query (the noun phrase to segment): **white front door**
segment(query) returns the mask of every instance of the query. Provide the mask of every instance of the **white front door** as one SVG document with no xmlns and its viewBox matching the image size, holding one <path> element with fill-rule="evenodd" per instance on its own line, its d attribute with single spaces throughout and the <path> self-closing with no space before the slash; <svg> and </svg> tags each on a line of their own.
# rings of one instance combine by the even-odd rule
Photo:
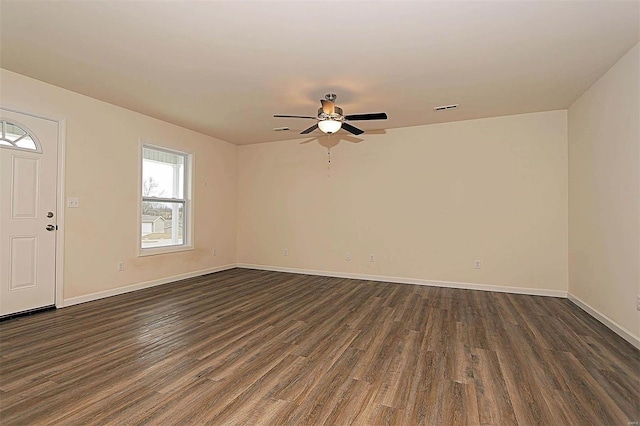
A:
<svg viewBox="0 0 640 426">
<path fill-rule="evenodd" d="M 57 211 L 57 173 L 58 123 L 43 119 L 0 109 L 0 317 L 29 310 L 55 305 L 55 282 Z"/>
</svg>

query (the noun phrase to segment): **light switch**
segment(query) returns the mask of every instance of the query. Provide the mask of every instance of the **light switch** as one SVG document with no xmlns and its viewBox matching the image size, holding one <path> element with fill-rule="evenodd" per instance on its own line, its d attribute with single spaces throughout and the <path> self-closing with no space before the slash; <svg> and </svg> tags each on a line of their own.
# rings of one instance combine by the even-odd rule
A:
<svg viewBox="0 0 640 426">
<path fill-rule="evenodd" d="M 67 207 L 70 208 L 79 208 L 79 198 L 75 197 L 69 197 L 67 200 Z"/>
</svg>

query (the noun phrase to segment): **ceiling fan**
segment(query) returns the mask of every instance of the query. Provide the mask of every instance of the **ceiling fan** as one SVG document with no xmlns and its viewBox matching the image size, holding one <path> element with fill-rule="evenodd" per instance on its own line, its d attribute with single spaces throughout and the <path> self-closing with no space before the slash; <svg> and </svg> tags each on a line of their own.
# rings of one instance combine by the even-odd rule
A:
<svg viewBox="0 0 640 426">
<path fill-rule="evenodd" d="M 322 105 L 318 110 L 317 117 L 310 116 L 288 115 L 273 115 L 277 118 L 300 118 L 317 120 L 317 123 L 301 132 L 301 134 L 307 134 L 317 129 L 325 133 L 330 134 L 337 132 L 341 128 L 355 135 L 360 135 L 365 131 L 346 122 L 348 121 L 379 120 L 387 119 L 387 113 L 372 113 L 343 115 L 343 109 L 334 105 L 337 94 L 327 94 L 324 99 L 320 101 Z"/>
</svg>

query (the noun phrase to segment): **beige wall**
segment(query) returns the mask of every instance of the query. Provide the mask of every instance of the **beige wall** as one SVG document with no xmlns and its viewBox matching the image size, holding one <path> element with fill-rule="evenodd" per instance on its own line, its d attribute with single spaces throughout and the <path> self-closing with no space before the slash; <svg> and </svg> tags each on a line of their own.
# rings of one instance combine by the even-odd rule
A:
<svg viewBox="0 0 640 426">
<path fill-rule="evenodd" d="M 640 131 L 639 127 L 640 107 L 640 85 L 639 46 L 636 45 L 568 109 L 569 137 L 569 221 L 570 225 L 569 264 L 569 292 L 600 313 L 608 317 L 640 340 L 640 313 L 636 309 L 636 298 L 640 293 L 640 179 L 639 175 L 640 155 Z"/>
<path fill-rule="evenodd" d="M 64 295 L 67 299 L 192 272 L 235 263 L 236 253 L 236 191 L 237 147 L 225 142 L 7 71 L 0 70 L 0 100 L 4 106 L 10 106 L 22 111 L 66 119 L 66 174 L 65 191 L 67 197 L 80 197 L 80 209 L 65 209 L 65 238 Z M 140 138 L 152 143 L 193 153 L 195 157 L 194 199 L 196 204 L 194 250 L 180 253 L 137 258 L 138 213 L 137 208 L 139 190 L 138 169 Z M 116 272 L 116 265 L 119 260 L 125 261 L 125 272 Z M 216 258 L 210 253 L 214 247 L 218 250 Z"/>
<path fill-rule="evenodd" d="M 327 167 L 327 149 L 318 142 L 287 141 L 239 147 L 238 192 L 238 263 L 380 276 L 469 283 L 559 291 L 567 291 L 567 144 L 566 111 L 546 112 L 390 130 L 385 134 L 362 135 L 363 142 L 357 143 L 341 140 L 331 151 L 331 168 Z M 475 259 L 482 260 L 482 269 L 474 270 Z M 344 260 L 347 252 L 351 252 L 351 262 Z M 369 262 L 369 254 L 375 254 L 375 263 Z M 283 249 L 289 249 L 289 256 L 283 256 Z"/>
</svg>

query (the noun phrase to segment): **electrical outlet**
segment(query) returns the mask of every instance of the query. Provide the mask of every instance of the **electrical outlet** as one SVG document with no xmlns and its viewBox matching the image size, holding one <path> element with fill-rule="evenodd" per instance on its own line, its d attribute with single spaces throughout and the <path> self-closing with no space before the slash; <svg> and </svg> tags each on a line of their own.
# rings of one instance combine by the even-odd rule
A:
<svg viewBox="0 0 640 426">
<path fill-rule="evenodd" d="M 289 256 L 289 249 L 284 249 L 284 253 L 283 251 L 284 256 Z"/>
<path fill-rule="evenodd" d="M 637 295 L 637 310 L 640 311 L 640 295 Z"/>
<path fill-rule="evenodd" d="M 371 262 L 375 262 L 375 258 L 374 254 L 370 254 L 370 256 L 369 261 Z"/>
<path fill-rule="evenodd" d="M 125 267 L 124 261 L 118 261 L 117 264 L 117 271 L 124 271 L 124 267 Z"/>
<path fill-rule="evenodd" d="M 347 252 L 346 257 L 346 261 L 351 261 L 351 253 L 349 252 Z"/>
<path fill-rule="evenodd" d="M 481 261 L 479 260 L 475 260 L 474 263 L 474 269 L 481 269 Z"/>
<path fill-rule="evenodd" d="M 216 256 L 216 248 L 213 248 L 212 251 L 212 256 Z"/>
</svg>

